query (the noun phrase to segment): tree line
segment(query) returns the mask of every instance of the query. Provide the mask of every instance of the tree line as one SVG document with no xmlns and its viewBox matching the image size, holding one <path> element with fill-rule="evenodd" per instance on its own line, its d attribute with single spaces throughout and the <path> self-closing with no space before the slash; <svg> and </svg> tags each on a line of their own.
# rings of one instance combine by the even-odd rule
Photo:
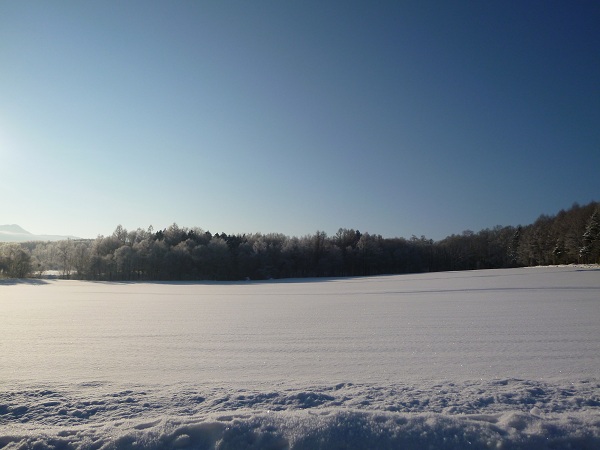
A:
<svg viewBox="0 0 600 450">
<path fill-rule="evenodd" d="M 568 210 L 562 210 L 554 216 L 541 215 L 533 224 L 525 226 L 499 226 L 477 232 L 467 231 L 435 242 L 425 237 L 385 238 L 377 234 L 342 228 L 332 237 L 321 231 L 302 237 L 291 237 L 281 234 L 212 234 L 199 228 L 185 228 L 174 224 L 163 230 L 144 229 L 128 230 L 119 225 L 110 236 L 99 236 L 93 240 L 73 240 L 0 244 L 0 276 L 13 277 L 41 276 L 45 271 L 54 270 L 63 278 L 116 281 L 153 280 L 231 280 L 287 278 L 361 276 L 455 270 L 464 270 L 575 263 L 600 263 L 600 203 L 593 202 L 584 206 L 575 204 Z"/>
</svg>

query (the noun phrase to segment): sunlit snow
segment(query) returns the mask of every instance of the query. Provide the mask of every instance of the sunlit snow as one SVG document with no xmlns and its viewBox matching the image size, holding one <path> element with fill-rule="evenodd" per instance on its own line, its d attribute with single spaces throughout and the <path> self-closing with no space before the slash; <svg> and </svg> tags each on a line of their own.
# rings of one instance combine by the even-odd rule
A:
<svg viewBox="0 0 600 450">
<path fill-rule="evenodd" d="M 52 280 L 0 281 L 0 448 L 222 448 L 459 448 L 600 448 L 600 272 L 599 268 L 556 267 L 354 278 L 224 283 L 111 283 Z"/>
</svg>

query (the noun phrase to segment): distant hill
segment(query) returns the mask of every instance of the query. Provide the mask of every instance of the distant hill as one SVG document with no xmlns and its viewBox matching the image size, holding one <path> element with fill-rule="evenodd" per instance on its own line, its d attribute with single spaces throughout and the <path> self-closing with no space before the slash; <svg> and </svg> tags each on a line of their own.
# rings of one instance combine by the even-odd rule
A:
<svg viewBox="0 0 600 450">
<path fill-rule="evenodd" d="M 57 241 L 71 239 L 80 239 L 74 236 L 48 235 L 36 235 L 29 232 L 18 225 L 14 224 L 8 225 L 0 225 L 0 242 L 16 242 L 39 241 Z"/>
</svg>

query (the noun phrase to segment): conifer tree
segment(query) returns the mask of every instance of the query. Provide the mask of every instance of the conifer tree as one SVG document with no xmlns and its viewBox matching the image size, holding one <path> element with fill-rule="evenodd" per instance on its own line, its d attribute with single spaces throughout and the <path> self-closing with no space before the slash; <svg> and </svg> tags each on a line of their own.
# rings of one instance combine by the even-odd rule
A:
<svg viewBox="0 0 600 450">
<path fill-rule="evenodd" d="M 583 245 L 580 250 L 580 256 L 584 263 L 589 263 L 600 262 L 600 217 L 599 210 L 596 209 L 589 219 L 586 225 L 585 231 L 583 235 Z"/>
</svg>

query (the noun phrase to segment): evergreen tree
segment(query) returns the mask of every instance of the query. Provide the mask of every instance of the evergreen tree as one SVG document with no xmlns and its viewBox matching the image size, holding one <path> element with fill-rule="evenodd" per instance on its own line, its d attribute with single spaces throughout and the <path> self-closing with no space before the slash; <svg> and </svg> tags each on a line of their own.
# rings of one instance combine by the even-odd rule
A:
<svg viewBox="0 0 600 450">
<path fill-rule="evenodd" d="M 587 263 L 591 263 L 600 262 L 600 225 L 599 210 L 596 209 L 589 219 L 586 225 L 585 231 L 583 235 L 583 245 L 580 250 L 580 257 L 582 258 L 582 262 Z"/>
</svg>

